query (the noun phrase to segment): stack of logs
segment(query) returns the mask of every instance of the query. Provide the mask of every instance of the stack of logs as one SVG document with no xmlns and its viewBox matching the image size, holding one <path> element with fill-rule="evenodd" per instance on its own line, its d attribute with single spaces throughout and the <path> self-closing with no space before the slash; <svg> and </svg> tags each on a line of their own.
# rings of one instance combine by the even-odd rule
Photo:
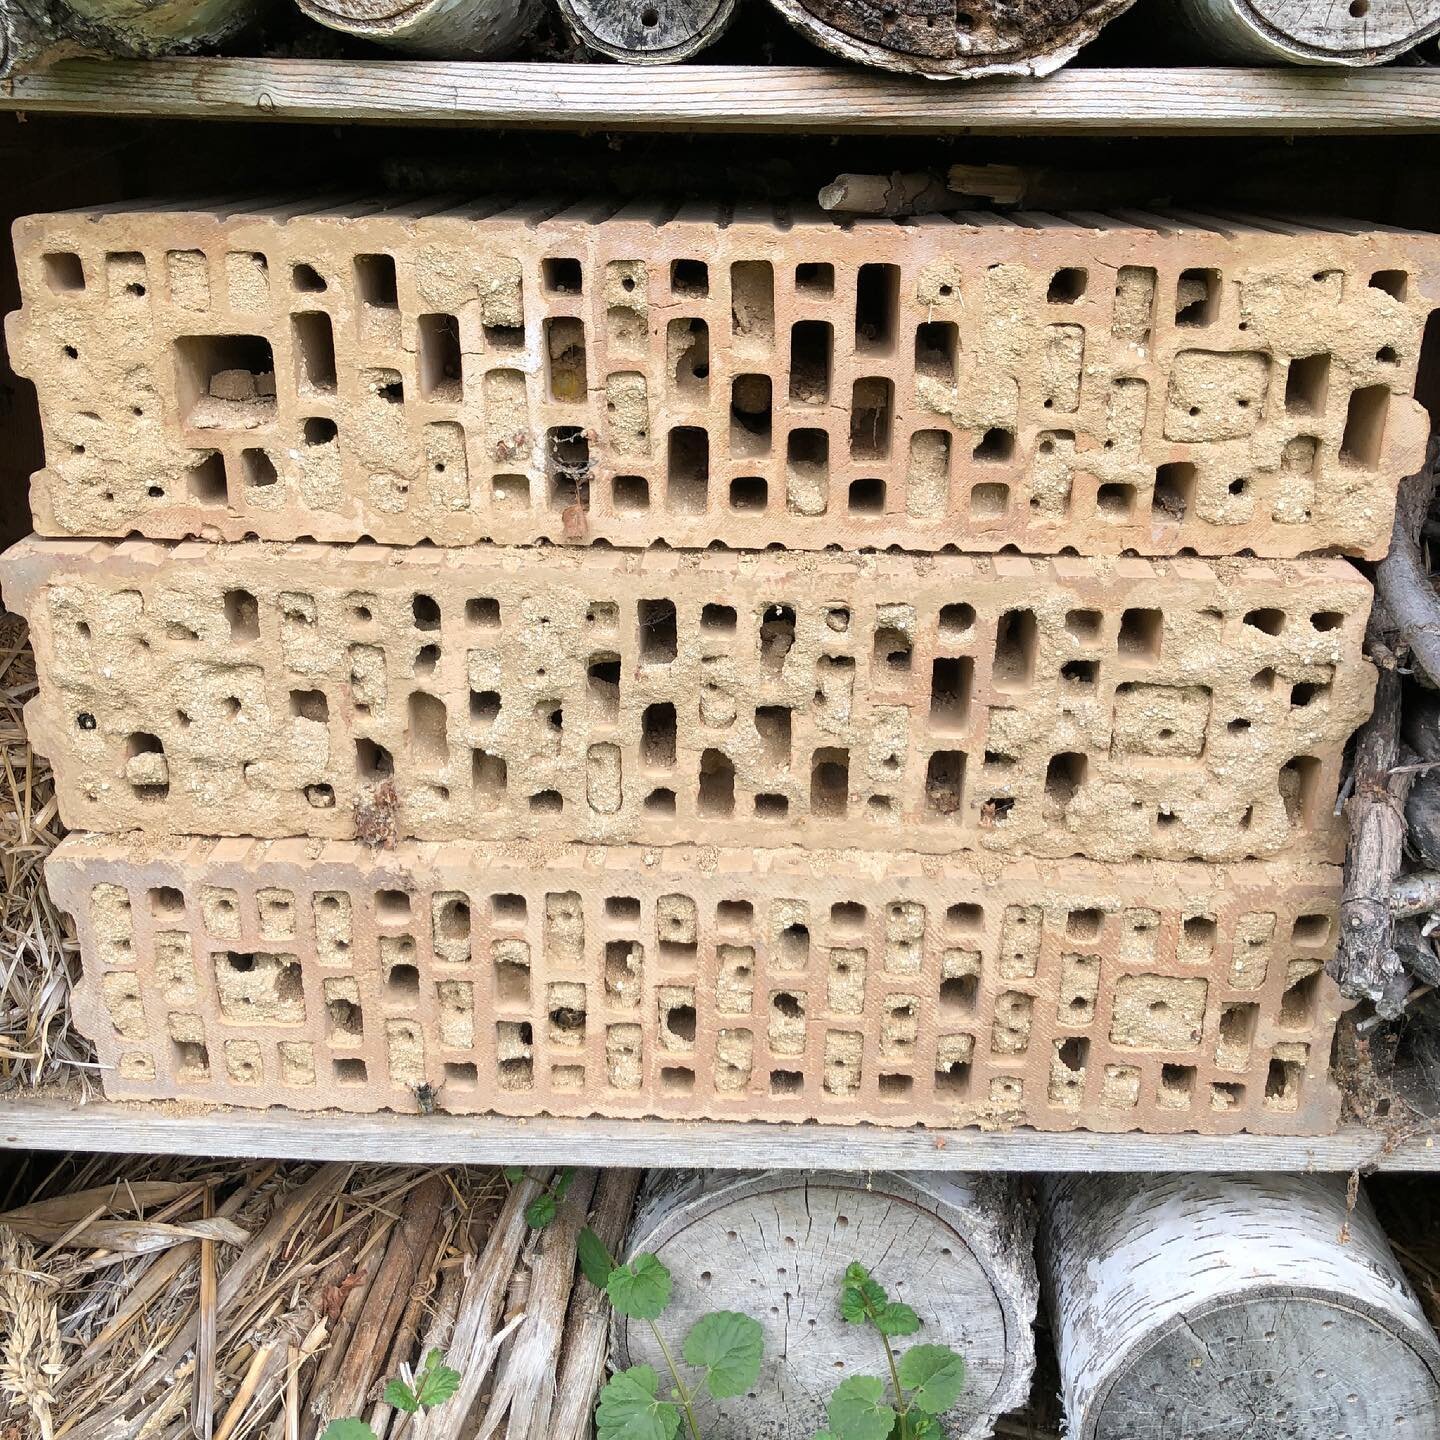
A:
<svg viewBox="0 0 1440 1440">
<path fill-rule="evenodd" d="M 1061 67 L 1137 0 L 1069 0 L 1017 5 L 1011 0 L 973 0 L 947 5 L 918 0 L 769 0 L 794 28 L 822 49 L 849 61 L 936 79 L 1045 75 Z M 1278 5 L 1261 0 L 1142 0 L 1140 42 L 1153 50 L 1237 64 L 1375 65 L 1393 59 L 1440 31 L 1440 0 L 1360 0 L 1347 6 Z M 164 0 L 138 7 L 132 0 L 0 0 L 0 79 L 15 68 L 34 69 L 76 54 L 143 56 L 211 49 L 256 20 L 267 0 Z M 497 58 L 521 53 L 546 24 L 547 0 L 295 0 L 304 15 L 324 26 L 398 51 L 439 59 Z M 638 65 L 690 60 L 725 32 L 736 14 L 738 0 L 555 0 L 580 52 Z"/>
</svg>

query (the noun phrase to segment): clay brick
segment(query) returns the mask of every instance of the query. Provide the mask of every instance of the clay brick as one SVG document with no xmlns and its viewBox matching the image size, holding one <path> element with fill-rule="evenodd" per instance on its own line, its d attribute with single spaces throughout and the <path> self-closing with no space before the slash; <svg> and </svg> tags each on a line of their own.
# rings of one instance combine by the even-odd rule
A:
<svg viewBox="0 0 1440 1440">
<path fill-rule="evenodd" d="M 1360 651 L 1371 588 L 1346 562 L 867 556 L 531 550 L 28 541 L 0 562 L 8 604 L 28 614 L 43 683 L 26 716 L 33 742 L 54 761 L 63 818 L 74 829 L 350 838 L 517 839 L 819 846 L 1180 860 L 1340 854 L 1341 828 L 1332 811 L 1344 743 L 1370 709 L 1374 671 Z"/>
<path fill-rule="evenodd" d="M 1106 554 L 1386 552 L 1397 480 L 1420 465 L 1428 425 L 1411 395 L 1426 316 L 1440 300 L 1440 238 L 1338 222 L 1281 223 L 1183 215 L 963 215 L 838 223 L 814 214 L 634 206 L 511 207 L 490 203 L 188 211 L 168 206 L 33 216 L 15 226 L 24 307 L 8 326 L 12 362 L 38 384 L 49 462 L 32 487 L 38 528 L 52 535 L 470 542 L 597 541 L 626 546 L 859 547 Z"/>
<path fill-rule="evenodd" d="M 903 854 L 412 844 L 381 854 L 354 843 L 72 837 L 47 864 L 52 893 L 77 920 L 84 974 L 74 1002 L 77 1022 L 98 1044 L 106 1095 L 366 1111 L 416 1109 L 413 1087 L 429 1082 L 451 1112 L 1035 1126 L 1050 1129 L 1319 1133 L 1335 1125 L 1339 1100 L 1326 1070 L 1341 999 L 1322 969 L 1334 943 L 1340 871 L 1323 865 L 1100 865 L 1080 861 L 971 864 Z"/>
</svg>

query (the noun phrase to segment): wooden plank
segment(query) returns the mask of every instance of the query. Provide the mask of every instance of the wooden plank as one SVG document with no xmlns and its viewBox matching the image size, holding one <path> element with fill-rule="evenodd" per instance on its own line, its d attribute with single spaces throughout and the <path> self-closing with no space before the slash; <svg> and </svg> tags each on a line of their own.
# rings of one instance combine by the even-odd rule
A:
<svg viewBox="0 0 1440 1440">
<path fill-rule="evenodd" d="M 1226 1171 L 1344 1171 L 1370 1165 L 1393 1171 L 1440 1171 L 1440 1145 L 1425 1136 L 1388 1146 L 1383 1136 L 1356 1126 L 1330 1137 L 1305 1138 L 1007 1133 L 845 1126 L 605 1120 L 516 1119 L 383 1114 L 318 1116 L 275 1110 L 199 1109 L 98 1102 L 82 1105 L 51 1098 L 0 1101 L 0 1148 L 433 1163 L 559 1164 L 794 1169 L 814 1168 L 1141 1172 Z"/>
<path fill-rule="evenodd" d="M 1164 134 L 1433 132 L 1440 129 L 1440 70 L 1416 68 L 1349 71 L 1294 69 L 1066 69 L 1046 79 L 941 84 L 872 72 L 840 68 L 682 65 L 640 69 L 611 65 L 383 60 L 349 61 L 225 58 L 173 58 L 137 62 L 77 60 L 0 83 L 0 109 L 114 116 L 430 123 L 640 130 L 745 130 L 786 132 Z"/>
</svg>

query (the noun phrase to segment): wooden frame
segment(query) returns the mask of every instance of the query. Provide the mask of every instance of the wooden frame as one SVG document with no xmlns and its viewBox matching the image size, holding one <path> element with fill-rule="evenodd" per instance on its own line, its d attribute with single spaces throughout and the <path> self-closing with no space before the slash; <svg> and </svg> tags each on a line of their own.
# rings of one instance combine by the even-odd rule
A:
<svg viewBox="0 0 1440 1440">
<path fill-rule="evenodd" d="M 1065 69 L 1043 80 L 936 83 L 847 68 L 683 65 L 656 67 L 528 63 L 218 58 L 177 58 L 147 61 L 71 61 L 0 83 L 0 110 L 120 116 L 585 128 L 644 131 L 767 131 L 796 133 L 1158 135 L 1427 133 L 1440 131 L 1440 70 L 1417 68 L 1358 70 L 1176 68 Z"/>
<path fill-rule="evenodd" d="M 1426 1136 L 1395 1142 L 1362 1127 L 1350 1127 L 1331 1137 L 1281 1137 L 1001 1132 L 745 1123 L 529 1119 L 397 1115 L 307 1115 L 275 1109 L 265 1111 L 96 1102 L 82 1104 L 60 1099 L 19 1099 L 0 1103 L 0 1148 L 415 1163 L 559 1164 L 777 1169 L 1002 1170 L 1039 1172 L 1348 1171 L 1357 1168 L 1396 1171 L 1440 1171 L 1440 1145 Z"/>
</svg>

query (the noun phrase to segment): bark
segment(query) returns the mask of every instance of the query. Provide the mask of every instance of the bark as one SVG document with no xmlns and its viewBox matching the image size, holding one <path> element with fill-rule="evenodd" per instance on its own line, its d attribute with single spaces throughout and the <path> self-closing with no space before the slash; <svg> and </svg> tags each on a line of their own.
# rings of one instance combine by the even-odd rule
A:
<svg viewBox="0 0 1440 1440">
<path fill-rule="evenodd" d="M 689 58 L 712 43 L 728 29 L 735 15 L 735 0 L 601 0 L 558 0 L 559 9 L 576 38 L 590 49 L 614 59 L 633 64 L 675 63 Z"/>
<path fill-rule="evenodd" d="M 1419 471 L 1400 482 L 1390 553 L 1376 569 L 1376 591 L 1398 630 L 1397 649 L 1407 648 L 1432 685 L 1440 686 L 1440 604 L 1431 581 L 1420 536 L 1434 494 L 1436 458 L 1440 453 L 1440 440 L 1432 436 L 1425 463 Z"/>
<path fill-rule="evenodd" d="M 296 0 L 302 12 L 321 25 L 402 51 L 439 59 L 498 58 L 510 53 L 535 29 L 543 15 L 543 0 L 388 0 Z"/>
</svg>

